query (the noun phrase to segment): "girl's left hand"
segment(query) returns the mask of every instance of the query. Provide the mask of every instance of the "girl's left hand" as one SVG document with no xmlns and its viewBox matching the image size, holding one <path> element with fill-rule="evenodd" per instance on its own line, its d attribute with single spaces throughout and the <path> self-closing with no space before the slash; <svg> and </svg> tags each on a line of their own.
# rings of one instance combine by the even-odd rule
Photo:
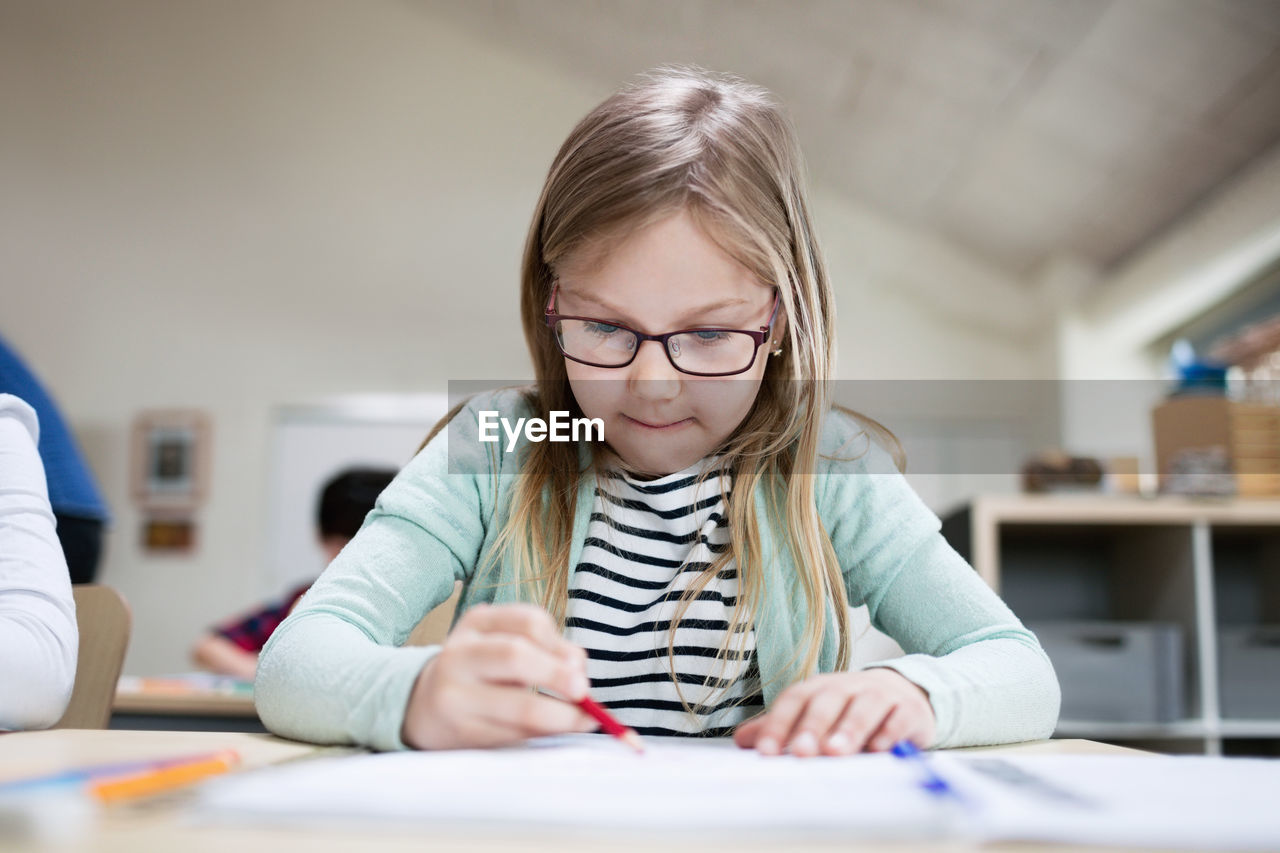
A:
<svg viewBox="0 0 1280 853">
<path fill-rule="evenodd" d="M 743 748 L 754 748 L 763 754 L 774 755 L 787 751 L 796 756 L 845 755 L 861 751 L 885 751 L 901 740 L 908 740 L 923 748 L 932 745 L 935 733 L 935 716 L 925 691 L 895 671 L 886 667 L 861 671 L 821 674 L 789 687 L 781 692 L 768 712 L 739 726 L 734 733 L 735 744 Z"/>
</svg>

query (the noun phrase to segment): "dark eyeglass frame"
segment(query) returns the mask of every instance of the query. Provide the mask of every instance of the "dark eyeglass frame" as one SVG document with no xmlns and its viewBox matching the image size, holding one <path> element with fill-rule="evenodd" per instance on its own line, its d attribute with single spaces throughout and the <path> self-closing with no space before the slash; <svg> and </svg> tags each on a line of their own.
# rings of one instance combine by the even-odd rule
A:
<svg viewBox="0 0 1280 853">
<path fill-rule="evenodd" d="M 780 303 L 780 291 L 775 287 L 775 299 L 769 319 L 765 325 L 756 330 L 714 327 L 688 328 L 657 335 L 649 335 L 620 323 L 602 320 L 598 318 L 555 313 L 555 301 L 558 291 L 558 282 L 553 287 L 544 314 L 545 321 L 563 355 L 573 361 L 590 366 L 609 369 L 626 367 L 633 363 L 644 341 L 658 341 L 673 368 L 684 374 L 705 377 L 721 377 L 739 375 L 750 370 L 756 360 L 760 346 L 767 342 L 776 319 Z M 740 370 L 718 373 L 706 373 L 687 370 L 677 364 L 667 343 L 674 336 L 700 332 L 724 332 L 742 334 L 751 337 L 755 342 L 751 360 Z M 555 332 L 555 324 L 562 320 L 577 320 L 609 326 L 629 332 L 636 337 L 637 341 L 629 359 L 621 364 L 600 364 L 575 357 L 566 352 Z"/>
</svg>

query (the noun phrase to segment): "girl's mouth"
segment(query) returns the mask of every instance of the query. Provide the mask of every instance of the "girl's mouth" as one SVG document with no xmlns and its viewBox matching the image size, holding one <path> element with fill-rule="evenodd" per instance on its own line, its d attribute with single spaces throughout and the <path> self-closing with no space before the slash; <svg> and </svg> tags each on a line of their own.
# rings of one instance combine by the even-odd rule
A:
<svg viewBox="0 0 1280 853">
<path fill-rule="evenodd" d="M 645 429 L 658 431 L 675 429 L 693 422 L 693 418 L 686 418 L 678 421 L 662 424 L 649 423 L 623 414 L 623 417 L 627 422 Z"/>
</svg>

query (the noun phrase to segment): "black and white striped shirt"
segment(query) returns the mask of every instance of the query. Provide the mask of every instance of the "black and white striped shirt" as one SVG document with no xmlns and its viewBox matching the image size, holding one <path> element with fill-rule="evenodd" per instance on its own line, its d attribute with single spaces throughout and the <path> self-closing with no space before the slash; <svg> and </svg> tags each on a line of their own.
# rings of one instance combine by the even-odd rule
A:
<svg viewBox="0 0 1280 853">
<path fill-rule="evenodd" d="M 728 488 L 730 475 L 716 471 L 698 484 L 698 474 L 715 462 L 714 456 L 682 471 L 647 481 L 619 472 L 605 472 L 598 481 L 586 541 L 570 583 L 566 638 L 587 650 L 592 696 L 640 734 L 725 736 L 742 721 L 764 709 L 755 652 L 755 634 L 748 617 L 736 626 L 725 658 L 719 651 L 732 621 L 738 593 L 737 567 L 731 560 L 689 605 L 676 628 L 672 656 L 669 652 L 671 622 L 681 609 L 680 597 L 730 544 L 721 491 Z M 693 713 L 681 704 L 681 694 Z"/>
</svg>

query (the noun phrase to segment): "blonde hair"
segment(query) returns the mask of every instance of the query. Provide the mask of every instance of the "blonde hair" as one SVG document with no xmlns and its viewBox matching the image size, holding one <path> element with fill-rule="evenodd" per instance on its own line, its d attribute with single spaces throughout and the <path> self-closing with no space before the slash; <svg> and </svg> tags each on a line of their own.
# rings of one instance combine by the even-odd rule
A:
<svg viewBox="0 0 1280 853">
<path fill-rule="evenodd" d="M 834 357 L 834 299 L 814 234 L 803 182 L 804 168 L 793 128 L 769 92 L 736 78 L 692 68 L 664 68 L 647 74 L 601 103 L 573 129 L 555 157 L 536 207 L 524 251 L 521 280 L 521 320 L 537 378 L 528 402 L 544 418 L 554 409 L 582 415 L 570 389 L 563 358 L 543 317 L 558 267 L 580 251 L 600 251 L 626 232 L 686 209 L 711 239 L 765 283 L 778 285 L 788 340 L 780 356 L 771 358 L 752 410 L 720 451 L 733 476 L 726 502 L 731 544 L 687 589 L 670 635 L 690 604 L 730 559 L 736 561 L 740 587 L 732 626 L 757 613 L 764 594 L 763 565 L 776 555 L 763 553 L 754 496 L 759 492 L 798 573 L 807 618 L 788 668 L 802 678 L 816 671 L 827 620 L 819 615 L 832 605 L 839 639 L 837 667 L 847 667 L 850 645 L 846 595 L 839 564 L 816 508 L 814 484 L 821 426 L 830 405 L 826 386 Z M 540 602 L 562 622 L 566 612 L 575 505 L 581 473 L 577 447 L 570 443 L 543 442 L 531 445 L 492 555 L 511 559 L 524 597 Z M 721 647 L 721 659 L 727 661 L 732 630 Z"/>
</svg>

